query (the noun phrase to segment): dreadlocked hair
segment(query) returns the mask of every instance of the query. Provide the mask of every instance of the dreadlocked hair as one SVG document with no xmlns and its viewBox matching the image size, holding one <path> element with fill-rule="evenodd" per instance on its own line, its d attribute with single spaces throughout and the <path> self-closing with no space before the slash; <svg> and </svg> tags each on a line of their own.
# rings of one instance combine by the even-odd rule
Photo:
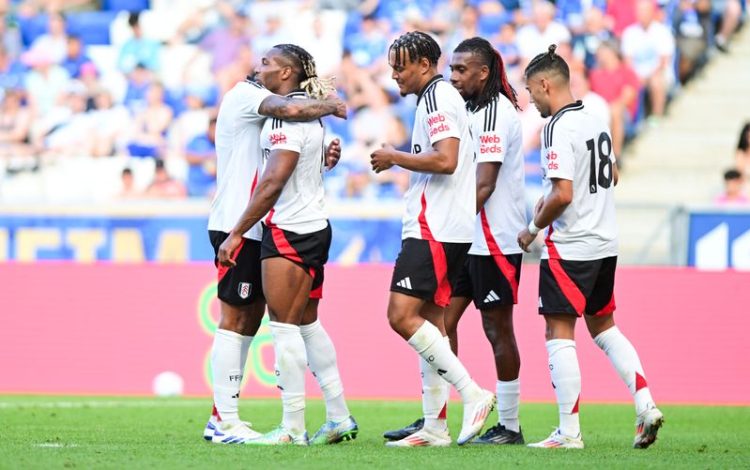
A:
<svg viewBox="0 0 750 470">
<path fill-rule="evenodd" d="M 532 59 L 526 68 L 524 74 L 527 79 L 540 72 L 545 72 L 550 71 L 558 73 L 564 78 L 566 82 L 570 80 L 570 73 L 568 65 L 563 58 L 555 53 L 557 46 L 553 44 L 548 47 L 548 52 L 539 54 Z"/>
<path fill-rule="evenodd" d="M 395 65 L 401 66 L 405 65 L 407 57 L 410 62 L 415 62 L 422 58 L 426 58 L 432 66 L 436 66 L 441 54 L 440 47 L 434 39 L 429 35 L 423 32 L 417 31 L 412 31 L 404 34 L 397 38 L 390 46 L 389 51 L 393 51 L 395 55 Z"/>
<path fill-rule="evenodd" d="M 498 51 L 485 39 L 479 37 L 475 37 L 462 41 L 453 52 L 458 53 L 471 53 L 478 57 L 483 65 L 486 65 L 489 69 L 489 75 L 486 83 L 483 89 L 475 101 L 470 104 L 478 110 L 484 107 L 491 101 L 496 98 L 499 94 L 503 94 L 513 105 L 515 109 L 520 110 L 517 100 L 517 94 L 515 90 L 508 81 L 506 72 L 502 58 Z"/>
<path fill-rule="evenodd" d="M 317 76 L 316 65 L 314 59 L 305 49 L 293 44 L 280 44 L 273 47 L 281 52 L 283 56 L 292 62 L 294 67 L 298 72 L 299 87 L 306 92 L 309 97 L 316 99 L 323 99 L 335 92 L 334 82 L 335 78 L 330 78 L 324 79 Z"/>
</svg>

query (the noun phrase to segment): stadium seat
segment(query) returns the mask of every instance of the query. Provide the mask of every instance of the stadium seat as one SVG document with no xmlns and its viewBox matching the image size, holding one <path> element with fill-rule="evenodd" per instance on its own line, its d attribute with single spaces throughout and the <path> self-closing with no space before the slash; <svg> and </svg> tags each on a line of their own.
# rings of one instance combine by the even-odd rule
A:
<svg viewBox="0 0 750 470">
<path fill-rule="evenodd" d="M 42 14 L 29 17 L 18 17 L 18 23 L 23 45 L 26 47 L 30 46 L 37 37 L 47 33 L 48 17 L 46 14 Z"/>
<path fill-rule="evenodd" d="M 481 35 L 488 37 L 491 37 L 498 33 L 502 25 L 511 21 L 512 19 L 510 14 L 504 13 L 500 14 L 484 15 L 479 17 L 478 27 Z"/>
<path fill-rule="evenodd" d="M 92 12 L 83 12 L 72 14 L 67 17 L 68 25 L 68 33 L 78 35 L 84 44 L 89 45 L 106 45 L 110 44 L 110 25 L 117 15 L 115 12 L 107 11 L 94 11 Z"/>
<path fill-rule="evenodd" d="M 149 0 L 102 0 L 102 9 L 104 10 L 117 12 L 121 11 L 138 12 L 145 10 L 149 8 Z"/>
</svg>

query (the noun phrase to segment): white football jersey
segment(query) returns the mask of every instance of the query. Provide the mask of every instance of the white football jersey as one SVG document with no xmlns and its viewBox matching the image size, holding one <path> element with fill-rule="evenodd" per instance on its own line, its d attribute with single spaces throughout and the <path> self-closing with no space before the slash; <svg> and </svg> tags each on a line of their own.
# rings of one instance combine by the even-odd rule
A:
<svg viewBox="0 0 750 470">
<path fill-rule="evenodd" d="M 217 183 L 217 189 L 210 211 L 208 229 L 230 233 L 244 211 L 260 177 L 261 159 L 260 133 L 265 117 L 257 112 L 263 100 L 273 93 L 252 81 L 244 81 L 239 83 L 226 93 L 221 103 L 216 125 Z M 263 231 L 259 223 L 243 234 L 246 239 L 261 240 Z"/>
<path fill-rule="evenodd" d="M 328 223 L 325 209 L 323 179 L 324 159 L 324 142 L 325 132 L 322 122 L 318 120 L 307 122 L 288 122 L 269 118 L 264 125 L 261 134 L 261 146 L 263 150 L 264 166 L 273 150 L 288 150 L 299 154 L 299 159 L 296 167 L 286 183 L 278 200 L 263 222 L 267 225 L 274 226 L 299 234 L 311 233 L 325 229 Z M 306 93 L 296 92 L 286 96 L 293 98 L 306 98 Z"/>
<path fill-rule="evenodd" d="M 465 102 L 456 89 L 437 75 L 425 87 L 419 95 L 412 138 L 412 154 L 418 154 L 431 150 L 434 143 L 447 138 L 460 138 L 457 167 L 452 175 L 411 172 L 409 188 L 405 195 L 406 211 L 403 220 L 402 239 L 413 238 L 458 243 L 470 243 L 473 239 L 476 197 L 474 154 Z"/>
<path fill-rule="evenodd" d="M 477 163 L 498 162 L 502 163 L 497 179 L 496 188 L 476 217 L 473 242 L 468 254 L 479 255 L 516 254 L 523 253 L 517 242 L 517 235 L 527 225 L 525 211 L 524 185 L 525 181 L 522 145 L 522 128 L 519 116 L 512 103 L 504 95 L 500 94 L 481 109 L 469 110 L 471 129 Z"/>
<path fill-rule="evenodd" d="M 541 132 L 541 164 L 545 197 L 551 193 L 552 185 L 550 179 L 555 178 L 573 181 L 573 200 L 561 215 L 548 227 L 542 257 L 570 260 L 593 260 L 617 255 L 618 249 L 614 197 L 614 165 L 616 160 L 613 152 L 611 135 L 607 125 L 586 110 L 581 102 L 577 101 L 560 109 L 550 120 Z"/>
</svg>

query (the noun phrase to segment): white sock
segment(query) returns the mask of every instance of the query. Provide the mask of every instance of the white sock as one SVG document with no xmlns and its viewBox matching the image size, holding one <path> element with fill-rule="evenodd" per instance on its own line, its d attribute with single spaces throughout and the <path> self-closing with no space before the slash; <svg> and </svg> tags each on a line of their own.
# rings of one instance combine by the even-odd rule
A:
<svg viewBox="0 0 750 470">
<path fill-rule="evenodd" d="M 305 405 L 305 371 L 307 363 L 305 344 L 300 332 L 300 327 L 296 325 L 274 322 L 268 322 L 273 338 L 275 357 L 275 366 L 278 386 L 281 391 L 283 410 L 282 424 L 285 429 L 299 435 L 305 431 L 305 421 L 304 417 Z"/>
<path fill-rule="evenodd" d="M 633 395 L 637 414 L 644 412 L 655 405 L 646 381 L 642 366 L 635 348 L 630 342 L 620 331 L 617 325 L 597 335 L 594 339 L 595 343 L 606 353 L 612 364 Z"/>
<path fill-rule="evenodd" d="M 502 381 L 498 380 L 496 387 L 499 424 L 510 430 L 520 432 L 519 414 L 520 392 L 520 377 L 512 381 Z"/>
<path fill-rule="evenodd" d="M 407 342 L 429 365 L 435 369 L 442 378 L 454 386 L 460 394 L 464 403 L 472 402 L 478 399 L 481 393 L 481 389 L 470 377 L 467 370 L 451 350 L 449 344 L 443 340 L 439 330 L 430 321 L 425 321 Z"/>
<path fill-rule="evenodd" d="M 239 396 L 243 375 L 243 356 L 242 352 L 247 338 L 253 337 L 245 337 L 235 332 L 223 329 L 217 329 L 215 333 L 210 362 L 212 373 L 214 404 L 217 418 L 223 421 L 230 422 L 239 420 L 238 408 Z"/>
<path fill-rule="evenodd" d="M 422 399 L 423 415 L 425 419 L 424 427 L 431 429 L 443 431 L 447 428 L 447 403 L 450 391 L 450 384 L 444 380 L 432 366 L 424 359 L 420 357 L 419 362 L 422 381 Z M 443 340 L 449 345 L 449 338 L 444 336 Z"/>
<path fill-rule="evenodd" d="M 309 368 L 317 380 L 325 399 L 327 420 L 330 421 L 339 422 L 349 417 L 350 413 L 345 400 L 338 368 L 335 348 L 329 336 L 318 320 L 313 323 L 299 326 L 305 345 Z"/>
<path fill-rule="evenodd" d="M 245 370 L 250 346 L 251 346 L 254 336 L 242 336 L 241 355 L 241 369 L 243 372 L 243 376 Z"/>
<path fill-rule="evenodd" d="M 577 358 L 575 341 L 566 339 L 555 339 L 545 342 L 548 352 L 550 373 L 559 408 L 560 424 L 560 431 L 565 435 L 576 438 L 580 433 L 578 406 L 581 388 L 581 376 Z"/>
</svg>

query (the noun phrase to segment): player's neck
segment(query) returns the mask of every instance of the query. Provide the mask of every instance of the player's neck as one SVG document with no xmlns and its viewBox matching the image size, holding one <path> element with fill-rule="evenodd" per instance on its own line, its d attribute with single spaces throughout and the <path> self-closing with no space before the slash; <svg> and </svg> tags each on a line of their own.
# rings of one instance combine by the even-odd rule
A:
<svg viewBox="0 0 750 470">
<path fill-rule="evenodd" d="M 431 73 L 425 75 L 422 81 L 419 86 L 419 90 L 417 94 L 418 98 L 422 96 L 428 86 L 434 81 L 439 78 L 442 78 L 442 75 L 438 74 L 436 70 L 431 70 Z"/>
<path fill-rule="evenodd" d="M 573 104 L 577 101 L 569 90 L 561 93 L 550 100 L 550 110 L 552 117 L 556 114 L 563 108 L 569 105 Z"/>
<path fill-rule="evenodd" d="M 275 92 L 276 94 L 281 96 L 285 96 L 293 92 L 294 91 L 299 89 L 299 85 L 289 82 L 283 82 L 280 86 Z"/>
</svg>

